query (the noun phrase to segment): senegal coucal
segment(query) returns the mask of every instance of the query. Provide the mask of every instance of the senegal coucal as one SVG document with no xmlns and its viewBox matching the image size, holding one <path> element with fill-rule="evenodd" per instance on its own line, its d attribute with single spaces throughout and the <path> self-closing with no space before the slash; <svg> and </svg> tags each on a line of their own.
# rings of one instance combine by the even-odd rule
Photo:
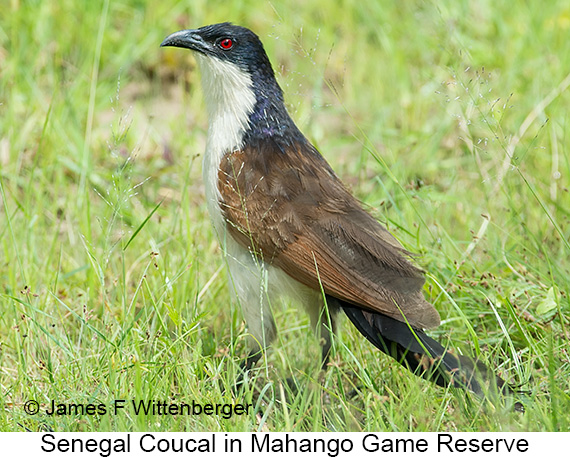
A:
<svg viewBox="0 0 570 457">
<path fill-rule="evenodd" d="M 270 61 L 258 36 L 248 29 L 227 22 L 171 34 L 160 45 L 187 48 L 195 53 L 200 69 L 209 118 L 209 124 L 203 170 L 208 210 L 227 259 L 232 287 L 240 303 L 254 343 L 245 365 L 248 369 L 259 359 L 261 352 L 275 338 L 276 332 L 271 303 L 283 297 L 289 297 L 305 306 L 322 342 L 322 362 L 326 365 L 339 312 L 343 311 L 362 334 L 375 346 L 417 374 L 444 386 L 450 384 L 469 389 L 480 395 L 484 393 L 483 381 L 491 380 L 499 389 L 509 389 L 503 380 L 488 373 L 483 364 L 451 353 L 423 332 L 440 324 L 439 312 L 423 297 L 424 278 L 421 270 L 411 262 L 409 254 L 392 235 L 365 210 L 356 198 L 351 195 L 323 157 L 301 132 L 288 114 L 281 89 L 276 80 Z"/>
</svg>

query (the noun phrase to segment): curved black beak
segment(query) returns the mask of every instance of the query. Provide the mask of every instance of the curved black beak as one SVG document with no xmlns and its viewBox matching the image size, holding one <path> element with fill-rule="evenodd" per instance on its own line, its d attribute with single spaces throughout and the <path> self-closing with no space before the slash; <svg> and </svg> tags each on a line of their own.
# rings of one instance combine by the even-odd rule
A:
<svg viewBox="0 0 570 457">
<path fill-rule="evenodd" d="M 165 47 L 169 46 L 174 47 L 184 48 L 203 53 L 206 53 L 209 47 L 208 43 L 204 41 L 198 30 L 181 30 L 166 37 L 163 41 L 160 46 Z"/>
</svg>

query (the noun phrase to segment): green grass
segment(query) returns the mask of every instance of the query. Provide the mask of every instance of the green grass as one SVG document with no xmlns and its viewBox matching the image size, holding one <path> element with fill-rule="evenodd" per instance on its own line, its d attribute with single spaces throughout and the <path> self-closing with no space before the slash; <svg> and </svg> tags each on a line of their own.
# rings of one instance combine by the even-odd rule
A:
<svg viewBox="0 0 570 457">
<path fill-rule="evenodd" d="M 166 2 L 131 0 L 93 2 L 10 1 L 0 19 L 0 391 L 0 429 L 8 431 L 39 430 L 242 430 L 553 431 L 570 429 L 569 299 L 570 285 L 570 170 L 569 137 L 570 7 L 564 2 L 450 1 L 378 2 L 256 2 L 243 0 Z M 200 174 L 207 122 L 197 73 L 191 53 L 157 46 L 172 31 L 227 20 L 249 26 L 260 35 L 275 66 L 293 117 L 361 200 L 411 250 L 420 254 L 419 263 L 429 272 L 425 293 L 442 315 L 442 326 L 430 334 L 464 354 L 479 356 L 505 378 L 530 392 L 523 415 L 484 405 L 463 393 L 441 389 L 413 376 L 372 348 L 348 323 L 342 324 L 331 369 L 320 375 L 317 365 L 318 353 L 306 316 L 294 307 L 277 308 L 280 335 L 241 402 L 253 402 L 255 413 L 226 420 L 216 416 L 78 415 L 50 417 L 43 412 L 50 402 L 110 404 L 116 399 L 212 403 L 234 402 L 229 391 L 245 351 L 246 331 L 239 311 L 231 304 L 221 254 L 210 229 Z M 27 415 L 22 405 L 31 398 L 43 405 L 41 415 Z M 301 386 L 293 395 L 282 381 L 292 375 Z"/>
</svg>

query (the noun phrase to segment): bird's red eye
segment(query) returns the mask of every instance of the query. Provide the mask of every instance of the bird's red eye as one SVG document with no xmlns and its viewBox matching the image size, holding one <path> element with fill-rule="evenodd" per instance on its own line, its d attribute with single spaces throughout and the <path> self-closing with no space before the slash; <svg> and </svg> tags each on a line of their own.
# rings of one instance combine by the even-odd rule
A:
<svg viewBox="0 0 570 457">
<path fill-rule="evenodd" d="M 228 38 L 223 38 L 219 43 L 219 45 L 222 49 L 227 50 L 231 49 L 233 47 L 234 43 L 232 39 Z"/>
</svg>

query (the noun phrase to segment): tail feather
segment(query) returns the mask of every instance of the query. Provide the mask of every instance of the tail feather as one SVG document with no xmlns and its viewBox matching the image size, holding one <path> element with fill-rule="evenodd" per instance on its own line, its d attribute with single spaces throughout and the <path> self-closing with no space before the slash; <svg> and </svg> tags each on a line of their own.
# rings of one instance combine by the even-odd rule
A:
<svg viewBox="0 0 570 457">
<path fill-rule="evenodd" d="M 414 373 L 443 387 L 450 385 L 470 390 L 479 396 L 484 397 L 487 392 L 496 389 L 505 393 L 512 393 L 511 389 L 505 381 L 494 374 L 490 374 L 486 366 L 482 363 L 463 356 L 454 354 L 450 352 L 438 342 L 428 336 L 421 330 L 411 329 L 409 325 L 382 314 L 368 312 L 341 301 L 340 305 L 348 317 L 357 328 L 374 346 L 395 359 Z"/>
</svg>

